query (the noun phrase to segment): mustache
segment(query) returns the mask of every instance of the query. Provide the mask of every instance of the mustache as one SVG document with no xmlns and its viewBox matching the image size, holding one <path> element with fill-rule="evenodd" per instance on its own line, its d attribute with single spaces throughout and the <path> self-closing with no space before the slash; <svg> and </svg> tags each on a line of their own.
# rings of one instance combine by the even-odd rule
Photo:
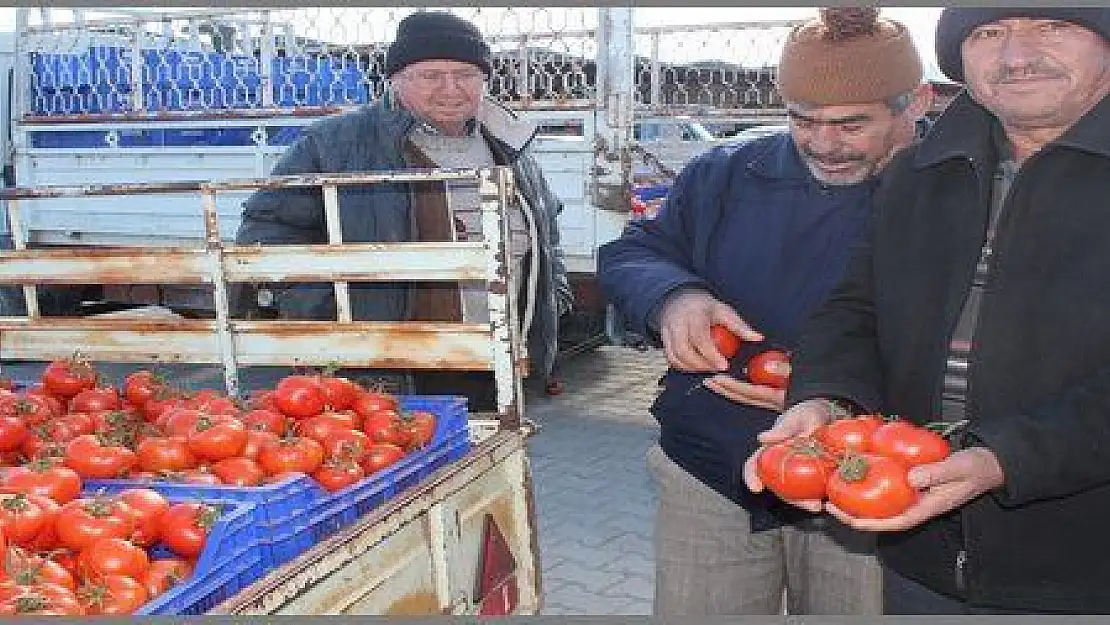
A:
<svg viewBox="0 0 1110 625">
<path fill-rule="evenodd" d="M 803 147 L 799 150 L 809 160 L 831 165 L 837 165 L 862 162 L 866 160 L 866 156 L 856 153 L 851 153 L 847 152 L 823 154 L 817 153 L 807 148 Z"/>
<path fill-rule="evenodd" d="M 1067 72 L 1043 60 L 1036 60 L 1017 66 L 1008 65 L 999 67 L 988 77 L 990 82 L 996 84 L 1029 79 L 1053 79 L 1067 77 Z"/>
</svg>

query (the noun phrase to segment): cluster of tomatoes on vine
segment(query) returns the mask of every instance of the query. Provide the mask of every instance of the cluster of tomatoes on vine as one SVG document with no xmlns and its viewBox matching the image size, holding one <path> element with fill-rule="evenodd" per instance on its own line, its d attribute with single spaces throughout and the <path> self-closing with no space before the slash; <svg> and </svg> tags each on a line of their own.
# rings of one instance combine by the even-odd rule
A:
<svg viewBox="0 0 1110 625">
<path fill-rule="evenodd" d="M 283 480 L 293 474 L 308 474 L 330 492 L 346 488 L 392 465 L 431 443 L 436 429 L 437 415 L 427 411 L 402 412 L 397 396 L 327 372 L 295 374 L 282 378 L 274 388 L 255 393 L 246 403 L 209 389 L 192 393 L 175 387 L 164 377 L 144 368 L 127 375 L 119 389 L 104 382 L 89 360 L 76 356 L 50 362 L 41 375 L 41 382 L 25 390 L 0 389 L 0 465 L 17 465 L 38 460 L 65 465 L 86 479 L 130 478 L 143 480 L 251 486 Z"/>
<path fill-rule="evenodd" d="M 795 438 L 764 446 L 758 453 L 756 467 L 758 477 L 768 489 L 784 500 L 828 501 L 846 514 L 857 518 L 882 519 L 900 515 L 917 501 L 918 491 L 909 483 L 908 474 L 913 467 L 943 461 L 951 452 L 951 446 L 945 436 L 963 423 L 923 426 L 904 420 L 871 414 L 855 416 L 845 412 L 819 428 L 812 436 Z"/>
</svg>

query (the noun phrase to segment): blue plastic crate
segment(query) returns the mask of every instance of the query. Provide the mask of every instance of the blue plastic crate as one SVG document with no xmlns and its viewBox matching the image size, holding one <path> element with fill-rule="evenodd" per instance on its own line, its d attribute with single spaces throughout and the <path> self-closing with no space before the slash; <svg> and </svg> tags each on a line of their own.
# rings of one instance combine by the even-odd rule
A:
<svg viewBox="0 0 1110 625">
<path fill-rule="evenodd" d="M 362 83 L 362 71 L 355 60 L 347 58 L 298 57 L 278 57 L 273 60 L 272 67 L 274 102 L 280 106 L 313 106 L 364 103 L 368 101 L 368 91 Z"/>
<path fill-rule="evenodd" d="M 255 516 L 264 563 L 269 567 L 280 565 L 309 549 L 321 540 L 341 529 L 400 492 L 420 482 L 436 470 L 464 456 L 469 448 L 467 400 L 463 397 L 433 396 L 399 396 L 401 411 L 427 410 L 437 415 L 437 427 L 432 441 L 427 448 L 410 454 L 394 465 L 341 491 L 329 493 L 308 476 L 301 475 L 278 483 L 246 488 L 129 480 L 90 480 L 86 482 L 87 489 L 115 493 L 127 488 L 149 487 L 169 497 L 217 502 L 245 502 L 255 504 Z"/>
<path fill-rule="evenodd" d="M 220 517 L 209 533 L 204 551 L 197 560 L 191 577 L 174 586 L 139 609 L 135 615 L 196 615 L 204 613 L 260 578 L 269 571 L 263 559 L 255 519 L 254 504 L 243 502 L 223 502 Z M 198 497 L 167 495 L 169 502 L 200 501 L 213 504 Z M 99 492 L 99 488 L 86 484 L 83 490 L 85 497 Z M 156 546 L 152 551 L 156 556 L 171 554 L 165 547 Z"/>
</svg>

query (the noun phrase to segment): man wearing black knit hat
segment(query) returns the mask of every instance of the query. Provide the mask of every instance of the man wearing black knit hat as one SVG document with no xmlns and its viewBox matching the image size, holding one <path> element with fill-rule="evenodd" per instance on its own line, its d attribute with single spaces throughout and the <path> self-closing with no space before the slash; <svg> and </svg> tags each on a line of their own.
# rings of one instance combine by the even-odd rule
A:
<svg viewBox="0 0 1110 625">
<path fill-rule="evenodd" d="M 476 26 L 448 12 L 421 10 L 402 19 L 384 60 L 389 89 L 384 97 L 356 111 L 328 118 L 310 126 L 274 167 L 272 175 L 435 168 L 478 168 L 506 165 L 512 168 L 519 197 L 507 210 L 512 287 L 521 305 L 522 334 L 527 341 L 534 381 L 551 382 L 557 348 L 559 317 L 570 309 L 572 300 L 556 218 L 563 206 L 549 188 L 529 148 L 537 128 L 486 96 L 486 81 L 491 71 L 490 49 Z M 349 242 L 474 240 L 481 235 L 477 185 L 464 183 L 434 184 L 396 185 L 373 190 L 345 188 L 339 192 L 344 239 Z M 350 286 L 352 312 L 355 320 L 400 320 L 488 322 L 484 285 L 426 284 L 359 284 Z M 245 204 L 237 243 L 326 243 L 321 195 L 284 189 L 256 191 Z M 492 409 L 492 375 L 422 372 L 414 380 L 400 380 L 406 393 L 466 393 L 474 410 Z M 304 285 L 276 293 L 276 304 L 282 315 L 291 318 L 335 318 L 334 302 L 329 285 Z"/>
<path fill-rule="evenodd" d="M 909 481 L 918 491 L 917 501 L 903 513 L 887 519 L 853 518 L 826 504 L 832 514 L 854 528 L 878 533 L 888 614 L 1110 613 L 1110 536 L 1104 526 L 1110 515 L 1110 293 L 1104 283 L 1110 267 L 1110 210 L 1110 8 L 1029 8 L 944 9 L 937 24 L 937 55 L 944 74 L 967 85 L 923 142 L 894 158 L 876 199 L 878 219 L 841 285 L 810 321 L 795 357 L 789 409 L 761 439 L 769 442 L 812 432 L 827 420 L 827 400 L 834 399 L 920 422 L 945 421 L 958 430 L 948 459 L 910 469 Z M 762 488 L 749 461 L 745 479 L 754 490 Z"/>
</svg>

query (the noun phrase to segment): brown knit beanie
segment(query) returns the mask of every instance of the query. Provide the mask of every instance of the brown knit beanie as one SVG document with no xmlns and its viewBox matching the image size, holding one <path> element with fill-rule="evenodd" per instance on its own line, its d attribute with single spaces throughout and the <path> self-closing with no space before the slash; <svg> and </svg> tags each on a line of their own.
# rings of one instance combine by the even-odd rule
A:
<svg viewBox="0 0 1110 625">
<path fill-rule="evenodd" d="M 923 71 L 922 63 L 907 28 L 897 21 L 879 18 L 879 9 L 874 7 L 820 8 L 820 17 L 795 28 L 785 43 L 778 71 L 778 88 L 784 100 L 822 106 L 878 102 L 911 91 L 922 83 Z"/>
</svg>

